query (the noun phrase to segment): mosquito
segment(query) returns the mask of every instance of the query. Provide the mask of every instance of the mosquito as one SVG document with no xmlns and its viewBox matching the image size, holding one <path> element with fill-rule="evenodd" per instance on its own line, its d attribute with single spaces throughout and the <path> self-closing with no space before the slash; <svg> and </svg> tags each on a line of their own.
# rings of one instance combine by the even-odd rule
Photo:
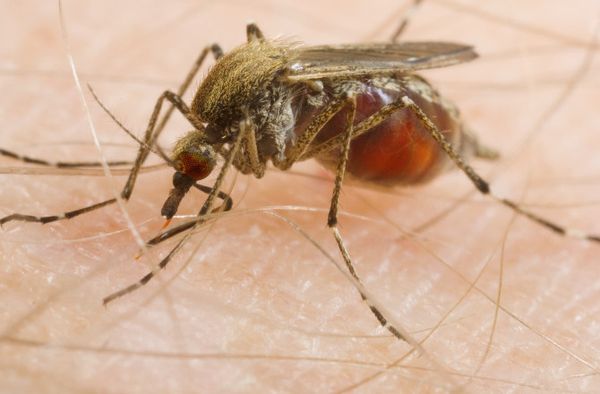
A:
<svg viewBox="0 0 600 394">
<path fill-rule="evenodd" d="M 420 70 L 450 66 L 473 60 L 478 56 L 472 46 L 448 42 L 396 42 L 316 46 L 303 46 L 285 41 L 267 39 L 255 23 L 247 26 L 247 42 L 226 54 L 216 43 L 203 49 L 178 92 L 165 91 L 157 100 L 131 171 L 120 196 L 126 201 L 130 198 L 141 166 L 152 150 L 164 157 L 174 167 L 173 186 L 161 209 L 167 226 L 176 213 L 181 201 L 193 186 L 208 194 L 195 220 L 168 229 L 146 242 L 149 247 L 181 233 L 185 235 L 155 269 L 135 283 L 104 298 L 105 305 L 145 285 L 164 268 L 192 234 L 192 230 L 208 220 L 208 215 L 218 209 L 231 210 L 231 198 L 220 190 L 227 173 L 232 166 L 240 172 L 262 178 L 269 162 L 278 170 L 288 170 L 297 162 L 314 158 L 336 174 L 327 221 L 349 273 L 361 285 L 348 249 L 338 228 L 338 205 L 344 179 L 351 178 L 364 183 L 390 187 L 427 182 L 451 167 L 456 167 L 468 177 L 480 193 L 488 195 L 514 211 L 561 235 L 600 242 L 600 237 L 558 225 L 524 209 L 515 202 L 493 194 L 488 183 L 466 161 L 472 157 L 495 159 L 498 153 L 481 144 L 464 123 L 456 106 L 441 96 L 428 81 L 415 73 Z M 156 142 L 174 108 L 191 124 L 191 131 L 180 138 L 169 157 L 162 152 Z M 0 225 L 15 221 L 46 223 L 72 218 L 113 203 L 116 199 L 112 199 L 58 215 L 36 216 L 15 213 L 0 219 Z M 181 97 L 210 53 L 217 60 L 199 87 L 189 106 Z M 408 340 L 359 289 L 360 295 L 380 324 L 400 340 Z M 219 156 L 224 161 L 211 188 L 197 183 L 214 172 Z M 0 150 L 0 154 L 38 164 L 45 164 L 37 159 L 24 157 L 10 151 Z M 165 100 L 172 105 L 159 121 Z M 214 208 L 216 198 L 224 200 L 222 206 Z"/>
</svg>

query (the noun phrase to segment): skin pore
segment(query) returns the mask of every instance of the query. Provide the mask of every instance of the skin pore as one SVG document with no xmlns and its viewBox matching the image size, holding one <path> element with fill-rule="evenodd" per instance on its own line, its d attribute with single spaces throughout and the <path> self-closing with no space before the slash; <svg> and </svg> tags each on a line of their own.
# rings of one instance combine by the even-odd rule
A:
<svg viewBox="0 0 600 394">
<path fill-rule="evenodd" d="M 205 392 L 259 392 L 269 390 L 296 392 L 333 392 L 354 388 L 368 392 L 453 390 L 464 385 L 465 391 L 588 391 L 599 385 L 600 359 L 598 352 L 598 244 L 562 238 L 512 213 L 506 208 L 476 193 L 464 174 L 454 171 L 427 185 L 390 191 L 348 186 L 342 191 L 340 229 L 368 292 L 425 350 L 421 355 L 380 328 L 352 285 L 312 243 L 275 214 L 295 222 L 340 264 L 341 259 L 325 223 L 333 178 L 314 162 L 295 165 L 290 173 L 269 170 L 264 180 L 232 175 L 235 208 L 212 226 L 203 227 L 153 283 L 103 308 L 102 298 L 136 281 L 170 251 L 173 241 L 157 246 L 135 261 L 139 248 L 122 211 L 116 205 L 73 220 L 45 225 L 9 222 L 0 233 L 1 373 L 0 391 Z M 446 40 L 473 44 L 483 57 L 471 63 L 424 73 L 447 97 L 457 102 L 466 121 L 485 143 L 498 149 L 504 157 L 498 162 L 473 161 L 497 194 L 513 198 L 538 213 L 567 226 L 600 233 L 597 199 L 600 195 L 597 120 L 598 63 L 589 49 L 599 12 L 594 1 L 578 0 L 567 5 L 536 1 L 490 1 L 426 0 L 406 31 L 406 40 Z M 395 1 L 364 2 L 349 9 L 347 1 L 315 2 L 274 1 L 244 2 L 98 2 L 92 5 L 69 0 L 63 3 L 69 46 L 82 80 L 91 84 L 105 105 L 138 136 L 142 134 L 157 97 L 167 88 L 174 91 L 203 47 L 217 41 L 226 51 L 245 41 L 245 24 L 252 19 L 268 37 L 283 37 L 312 44 L 386 40 L 403 11 Z M 0 147 L 53 160 L 98 160 L 84 111 L 70 74 L 56 3 L 26 1 L 8 5 L 0 20 L 1 45 Z M 96 176 L 66 175 L 2 175 L 0 213 L 55 214 L 112 197 L 126 180 L 121 174 L 109 179 L 99 169 Z M 172 170 L 163 169 L 142 175 L 125 212 L 144 240 L 153 237 L 161 228 L 160 208 L 169 191 Z M 107 159 L 133 159 L 137 146 L 99 108 L 83 87 Z M 160 143 L 167 149 L 190 127 L 176 114 Z M 204 195 L 192 191 L 178 212 L 194 215 Z M 2 157 L 2 173 L 25 166 Z M 426 228 L 419 228 L 443 211 L 450 213 Z"/>
</svg>

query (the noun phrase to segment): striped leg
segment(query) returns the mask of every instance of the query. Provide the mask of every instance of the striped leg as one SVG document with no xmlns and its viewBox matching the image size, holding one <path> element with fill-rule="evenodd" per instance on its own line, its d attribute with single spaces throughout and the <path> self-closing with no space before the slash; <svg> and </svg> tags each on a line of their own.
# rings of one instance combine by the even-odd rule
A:
<svg viewBox="0 0 600 394">
<path fill-rule="evenodd" d="M 362 285 L 362 283 L 353 265 L 352 260 L 337 226 L 338 221 L 337 216 L 340 196 L 342 185 L 349 156 L 350 144 L 355 135 L 354 128 L 354 121 L 356 110 L 356 97 L 349 97 L 346 101 L 346 105 L 350 105 L 350 109 L 346 122 L 346 130 L 343 135 L 344 139 L 342 147 L 341 156 L 336 172 L 336 178 L 329 211 L 327 225 L 332 231 L 341 254 L 349 272 L 356 281 Z M 379 309 L 375 306 L 363 292 L 359 290 L 361 298 L 367 305 L 380 324 L 398 339 L 406 342 L 407 340 L 396 327 L 392 325 Z"/>
<path fill-rule="evenodd" d="M 104 163 L 98 162 L 88 162 L 84 161 L 80 162 L 76 162 L 52 161 L 41 159 L 19 154 L 0 147 L 0 156 L 4 156 L 13 159 L 29 164 L 41 165 L 42 166 L 60 168 L 70 168 L 93 167 L 100 167 Z M 124 166 L 133 164 L 132 162 L 126 161 L 109 161 L 106 163 L 110 166 Z"/>
</svg>

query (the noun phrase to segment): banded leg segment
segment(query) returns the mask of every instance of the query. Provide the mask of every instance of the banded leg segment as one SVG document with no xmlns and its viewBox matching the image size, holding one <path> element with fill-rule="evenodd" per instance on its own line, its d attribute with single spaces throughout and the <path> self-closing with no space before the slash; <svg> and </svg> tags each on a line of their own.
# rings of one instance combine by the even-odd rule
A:
<svg viewBox="0 0 600 394">
<path fill-rule="evenodd" d="M 350 150 L 350 144 L 355 135 L 353 128 L 356 111 L 356 98 L 353 96 L 346 99 L 343 107 L 348 106 L 350 107 L 346 121 L 346 131 L 343 133 L 344 139 L 341 152 L 342 153 L 336 171 L 336 176 L 328 217 L 327 225 L 331 229 L 343 259 L 349 272 L 356 281 L 362 286 L 362 282 L 355 269 L 350 255 L 337 226 L 338 218 L 337 220 L 339 201 L 340 195 Z M 367 305 L 382 327 L 384 327 L 398 339 L 403 341 L 407 341 L 397 328 L 390 324 L 381 311 L 374 305 L 370 301 L 366 294 L 359 290 L 360 295 L 362 299 Z"/>
<path fill-rule="evenodd" d="M 44 166 L 48 167 L 63 168 L 101 167 L 103 163 L 99 162 L 72 162 L 56 161 L 56 162 L 38 158 L 31 157 L 26 155 L 22 155 L 6 149 L 0 148 L 0 156 L 3 156 L 20 161 L 24 163 Z M 107 161 L 108 166 L 124 166 L 133 164 L 129 161 Z"/>
<path fill-rule="evenodd" d="M 105 201 L 82 208 L 76 210 L 68 211 L 62 214 L 58 215 L 39 216 L 27 215 L 17 213 L 6 216 L 0 219 L 0 226 L 2 226 L 6 223 L 12 221 L 34 222 L 44 224 L 60 220 L 72 218 L 103 207 L 115 203 L 116 199 L 105 200 Z"/>
</svg>

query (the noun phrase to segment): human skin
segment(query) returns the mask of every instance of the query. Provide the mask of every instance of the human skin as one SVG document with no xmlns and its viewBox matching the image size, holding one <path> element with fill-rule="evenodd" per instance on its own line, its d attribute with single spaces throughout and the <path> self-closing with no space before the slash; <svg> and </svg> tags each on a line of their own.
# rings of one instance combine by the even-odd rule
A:
<svg viewBox="0 0 600 394">
<path fill-rule="evenodd" d="M 102 298 L 136 281 L 171 250 L 172 241 L 154 248 L 135 261 L 138 248 L 120 208 L 113 206 L 76 219 L 46 225 L 6 223 L 0 236 L 1 392 L 332 392 L 348 389 L 367 392 L 430 391 L 591 391 L 600 384 L 598 285 L 599 244 L 560 237 L 476 193 L 464 175 L 456 170 L 427 185 L 386 191 L 347 186 L 342 194 L 340 228 L 366 289 L 390 319 L 422 344 L 419 355 L 379 326 L 349 280 L 310 241 L 272 213 L 291 219 L 341 264 L 326 218 L 332 187 L 331 176 L 312 161 L 295 166 L 293 173 L 270 171 L 261 181 L 239 175 L 231 192 L 236 205 L 232 212 L 193 236 L 164 272 L 142 289 L 102 307 Z M 424 73 L 461 108 L 464 119 L 481 139 L 504 154 L 498 162 L 473 161 L 498 194 L 523 202 L 535 212 L 570 227 L 600 233 L 598 201 L 600 172 L 598 122 L 594 117 L 600 80 L 597 62 L 583 68 L 598 10 L 593 0 L 550 5 L 545 0 L 468 2 L 497 20 L 457 8 L 454 1 L 426 0 L 406 33 L 405 40 L 447 40 L 474 44 L 483 57 L 472 63 Z M 83 81 L 89 83 L 120 121 L 141 136 L 157 96 L 165 89 L 174 90 L 203 46 L 218 41 L 226 51 L 245 40 L 245 23 L 254 20 L 268 37 L 283 36 L 313 44 L 387 39 L 402 10 L 395 2 L 380 0 L 349 7 L 346 1 L 296 3 L 288 1 L 196 3 L 147 1 L 141 2 L 63 2 L 70 49 Z M 97 160 L 85 114 L 70 74 L 56 4 L 27 1 L 2 4 L 0 54 L 2 65 L 0 107 L 0 147 L 55 160 Z M 54 214 L 112 197 L 124 182 L 124 176 L 2 175 L 0 213 Z M 170 168 L 142 175 L 126 211 L 145 240 L 161 230 L 160 208 L 170 188 Z M 134 158 L 136 144 L 106 117 L 85 91 L 99 136 L 109 159 Z M 176 115 L 160 144 L 167 148 L 190 127 Z M 180 213 L 194 214 L 203 196 L 193 192 L 182 205 Z M 451 212 L 430 226 L 421 226 L 447 208 Z M 2 170 L 26 165 L 2 158 Z M 547 112 L 557 100 L 562 104 L 548 116 Z M 572 79 L 575 87 L 562 97 Z M 283 205 L 297 209 L 268 209 Z"/>
</svg>

